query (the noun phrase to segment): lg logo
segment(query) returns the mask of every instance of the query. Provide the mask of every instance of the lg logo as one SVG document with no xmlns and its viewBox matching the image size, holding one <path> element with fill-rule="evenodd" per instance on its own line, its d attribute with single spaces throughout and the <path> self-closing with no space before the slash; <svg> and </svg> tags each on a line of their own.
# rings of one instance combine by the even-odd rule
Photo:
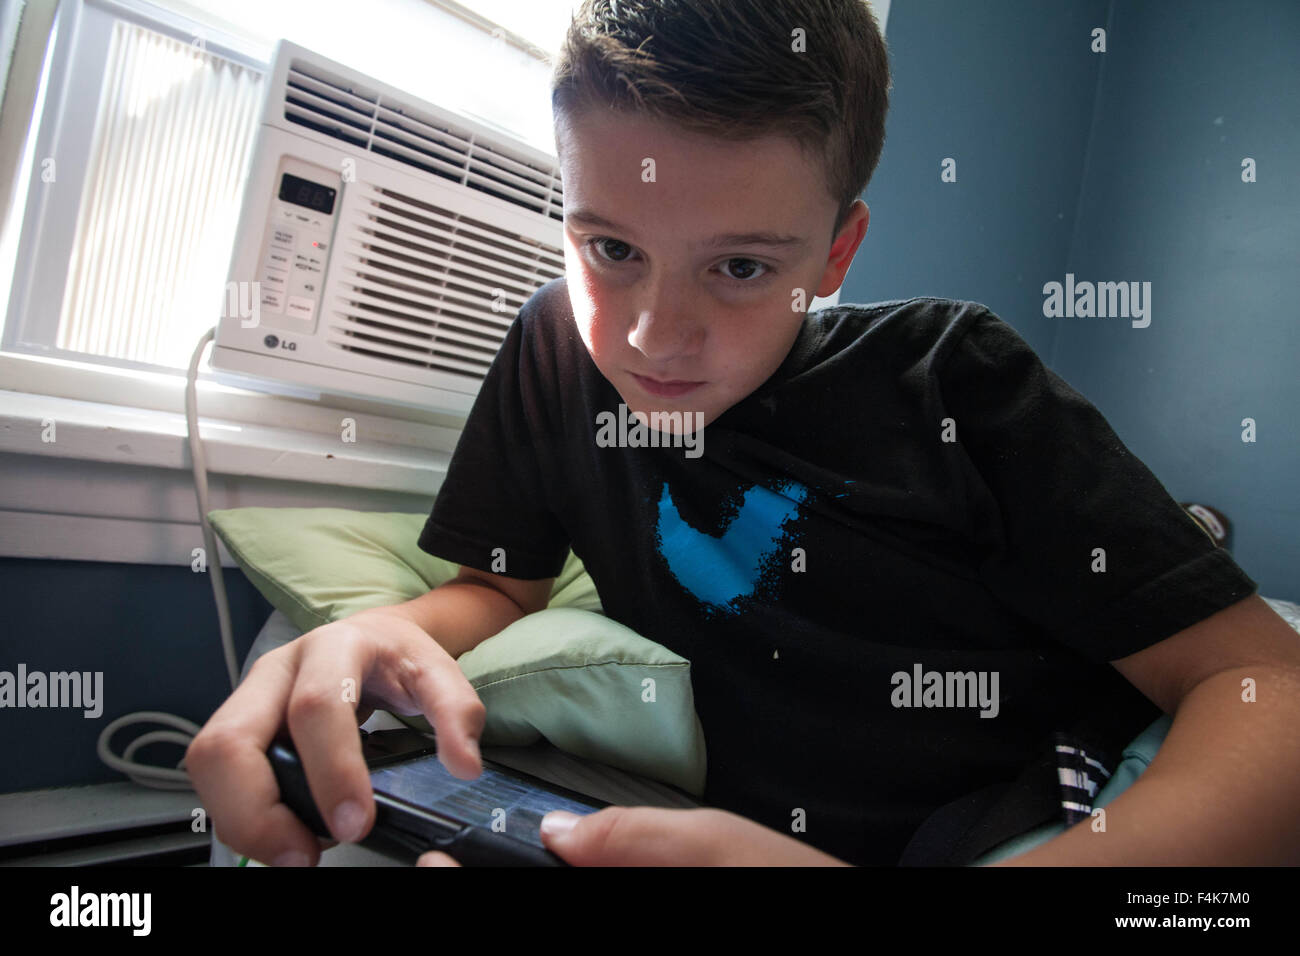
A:
<svg viewBox="0 0 1300 956">
<path fill-rule="evenodd" d="M 264 344 L 267 348 L 274 349 L 278 346 L 283 349 L 292 351 L 296 349 L 296 343 L 286 340 L 281 342 L 276 335 L 270 334 L 264 337 Z"/>
</svg>

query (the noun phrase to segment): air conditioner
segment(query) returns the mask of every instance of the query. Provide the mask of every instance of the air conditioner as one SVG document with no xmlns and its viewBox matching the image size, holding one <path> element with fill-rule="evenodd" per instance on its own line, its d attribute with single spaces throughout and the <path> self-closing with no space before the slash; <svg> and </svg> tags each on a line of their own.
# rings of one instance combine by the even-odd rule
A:
<svg viewBox="0 0 1300 956">
<path fill-rule="evenodd" d="M 244 387 L 295 394 L 343 394 L 462 414 L 467 413 L 515 312 L 540 285 L 563 274 L 561 182 L 555 159 L 489 127 L 399 91 L 291 43 L 281 40 L 276 47 L 246 184 L 211 363 L 218 378 Z"/>
</svg>

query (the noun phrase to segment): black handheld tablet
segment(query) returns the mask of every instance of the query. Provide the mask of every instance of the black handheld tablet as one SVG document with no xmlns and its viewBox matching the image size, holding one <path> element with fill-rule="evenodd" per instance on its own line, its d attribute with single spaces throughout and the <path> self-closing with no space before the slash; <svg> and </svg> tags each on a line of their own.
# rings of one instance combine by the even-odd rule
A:
<svg viewBox="0 0 1300 956">
<path fill-rule="evenodd" d="M 375 824 L 361 845 L 412 863 L 426 850 L 441 850 L 465 866 L 553 866 L 566 864 L 544 847 L 540 835 L 540 820 L 551 810 L 566 810 L 583 816 L 609 804 L 483 759 L 483 774 L 471 781 L 452 776 L 437 759 L 435 743 L 413 730 L 362 732 L 363 751 L 370 773 L 376 808 Z M 284 801 L 318 836 L 332 838 L 312 799 L 299 757 L 287 737 L 279 737 L 267 751 Z"/>
</svg>

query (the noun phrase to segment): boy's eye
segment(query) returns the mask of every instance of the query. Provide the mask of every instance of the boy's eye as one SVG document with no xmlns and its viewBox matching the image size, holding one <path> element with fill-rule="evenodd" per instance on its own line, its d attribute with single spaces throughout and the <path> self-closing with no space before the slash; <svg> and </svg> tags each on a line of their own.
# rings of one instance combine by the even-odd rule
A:
<svg viewBox="0 0 1300 956">
<path fill-rule="evenodd" d="M 765 264 L 744 257 L 734 257 L 726 261 L 724 268 L 728 277 L 738 282 L 751 282 L 771 272 L 771 268 Z M 601 237 L 587 240 L 586 245 L 595 249 L 602 260 L 614 263 L 626 262 L 631 258 L 632 247 L 619 240 Z M 728 271 L 735 264 L 741 264 L 736 271 Z"/>
<path fill-rule="evenodd" d="M 760 277 L 770 271 L 766 265 L 751 259 L 743 258 L 734 258 L 727 260 L 726 265 L 730 266 L 734 263 L 741 263 L 740 275 L 733 275 L 732 278 L 736 278 L 742 281 L 749 281 Z"/>
<path fill-rule="evenodd" d="M 620 262 L 625 261 L 625 257 L 630 255 L 631 247 L 619 240 L 602 238 L 596 238 L 588 241 L 588 245 L 596 248 L 599 254 L 602 244 L 610 244 L 615 247 L 615 253 L 612 257 L 607 254 L 601 254 L 603 258 L 607 258 L 611 261 L 616 262 Z"/>
</svg>

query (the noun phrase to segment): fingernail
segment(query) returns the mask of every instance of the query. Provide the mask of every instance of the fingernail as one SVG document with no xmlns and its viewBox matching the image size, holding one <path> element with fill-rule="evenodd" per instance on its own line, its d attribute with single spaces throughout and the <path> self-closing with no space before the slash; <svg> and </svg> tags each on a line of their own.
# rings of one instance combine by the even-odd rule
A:
<svg viewBox="0 0 1300 956">
<path fill-rule="evenodd" d="M 476 759 L 481 761 L 482 757 L 479 741 L 470 737 L 468 744 L 469 749 Z"/>
<path fill-rule="evenodd" d="M 542 820 L 540 830 L 543 835 L 550 838 L 561 837 L 570 832 L 580 819 L 578 815 L 564 811 L 559 810 L 548 813 Z"/>
<path fill-rule="evenodd" d="M 365 822 L 365 813 L 356 801 L 346 800 L 336 807 L 333 817 L 333 830 L 338 840 L 351 843 L 359 839 Z"/>
<path fill-rule="evenodd" d="M 309 865 L 309 859 L 306 853 L 299 850 L 287 850 L 274 859 L 273 865 L 278 867 L 283 866 L 305 867 Z"/>
</svg>

